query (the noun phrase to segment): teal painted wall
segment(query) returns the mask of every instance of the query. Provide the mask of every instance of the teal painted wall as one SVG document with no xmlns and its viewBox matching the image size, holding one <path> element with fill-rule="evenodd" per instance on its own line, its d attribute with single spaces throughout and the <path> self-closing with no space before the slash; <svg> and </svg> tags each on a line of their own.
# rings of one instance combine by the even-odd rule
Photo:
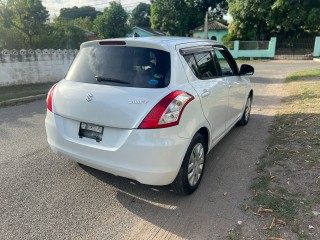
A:
<svg viewBox="0 0 320 240">
<path fill-rule="evenodd" d="M 269 44 L 268 49 L 262 50 L 239 50 L 239 41 L 234 41 L 234 46 L 233 50 L 229 50 L 233 57 L 236 58 L 242 58 L 240 57 L 249 58 L 274 58 L 275 54 L 276 44 L 276 39 L 274 36 L 269 42 Z"/>
<path fill-rule="evenodd" d="M 149 37 L 154 35 L 150 33 L 148 33 L 139 29 L 133 29 L 133 35 L 135 33 L 139 34 L 140 37 Z"/>
<path fill-rule="evenodd" d="M 320 57 L 320 37 L 316 37 L 315 42 L 313 56 L 316 57 Z"/>
<path fill-rule="evenodd" d="M 134 36 L 134 32 L 135 33 L 139 34 L 140 37 L 147 37 L 154 36 L 154 35 L 145 31 L 135 28 L 133 28 L 132 32 L 126 35 L 128 37 L 132 37 Z"/>
<path fill-rule="evenodd" d="M 222 38 L 226 35 L 228 34 L 228 30 L 209 30 L 208 32 L 208 36 L 210 40 L 212 36 L 216 36 L 217 40 L 215 41 L 222 42 Z M 193 33 L 193 37 L 199 37 L 203 38 L 204 35 L 204 31 L 196 31 Z"/>
</svg>

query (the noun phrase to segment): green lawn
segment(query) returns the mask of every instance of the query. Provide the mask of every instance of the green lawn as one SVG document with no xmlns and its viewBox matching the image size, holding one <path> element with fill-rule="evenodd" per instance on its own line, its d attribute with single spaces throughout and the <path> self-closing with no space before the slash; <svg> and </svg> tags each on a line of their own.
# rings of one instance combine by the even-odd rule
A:
<svg viewBox="0 0 320 240">
<path fill-rule="evenodd" d="M 314 70 L 303 71 L 297 72 L 295 73 L 290 75 L 286 78 L 286 82 L 288 82 L 302 79 L 305 80 L 309 78 L 313 78 L 316 77 L 320 78 L 320 69 L 316 69 Z"/>
<path fill-rule="evenodd" d="M 0 86 L 0 102 L 13 99 L 41 94 L 44 94 L 48 92 L 54 83 L 55 82 L 49 82 L 45 83 L 34 83 L 17 85 L 7 86 Z"/>
</svg>

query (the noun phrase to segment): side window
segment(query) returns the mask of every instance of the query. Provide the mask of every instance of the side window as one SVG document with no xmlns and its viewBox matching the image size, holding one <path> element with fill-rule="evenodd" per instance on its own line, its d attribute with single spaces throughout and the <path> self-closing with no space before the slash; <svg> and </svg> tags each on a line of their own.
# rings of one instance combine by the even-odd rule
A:
<svg viewBox="0 0 320 240">
<path fill-rule="evenodd" d="M 212 55 L 211 55 L 210 51 L 206 52 L 201 52 L 185 55 L 184 57 L 189 66 L 195 75 L 200 79 L 210 79 L 219 76 L 219 75 L 213 61 Z"/>
<path fill-rule="evenodd" d="M 223 51 L 224 50 L 215 50 L 215 53 L 217 58 L 216 60 L 221 69 L 221 75 L 224 76 L 228 76 L 233 75 L 235 74 L 231 64 L 230 63 L 226 57 L 224 56 Z"/>
</svg>

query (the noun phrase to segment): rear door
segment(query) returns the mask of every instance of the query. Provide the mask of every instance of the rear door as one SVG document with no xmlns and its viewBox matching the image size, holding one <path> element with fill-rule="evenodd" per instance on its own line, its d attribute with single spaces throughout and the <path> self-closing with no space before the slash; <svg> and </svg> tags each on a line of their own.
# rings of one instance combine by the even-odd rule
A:
<svg viewBox="0 0 320 240">
<path fill-rule="evenodd" d="M 246 97 L 245 95 L 246 91 L 246 83 L 238 74 L 238 68 L 230 53 L 224 48 L 216 47 L 215 49 L 216 59 L 218 70 L 223 78 L 224 78 L 228 85 L 228 94 L 229 98 L 228 105 L 228 109 L 226 115 L 226 128 L 233 126 L 243 113 L 243 109 Z"/>
<path fill-rule="evenodd" d="M 213 141 L 217 140 L 224 132 L 226 128 L 225 122 L 226 118 L 226 112 L 228 105 L 228 85 L 225 79 L 219 76 L 217 69 L 213 60 L 215 54 L 211 45 L 205 47 L 189 48 L 181 49 L 180 52 L 182 55 L 183 59 L 187 64 L 187 68 L 192 71 L 186 71 L 190 83 L 199 95 L 203 112 L 211 127 L 211 136 Z"/>
</svg>

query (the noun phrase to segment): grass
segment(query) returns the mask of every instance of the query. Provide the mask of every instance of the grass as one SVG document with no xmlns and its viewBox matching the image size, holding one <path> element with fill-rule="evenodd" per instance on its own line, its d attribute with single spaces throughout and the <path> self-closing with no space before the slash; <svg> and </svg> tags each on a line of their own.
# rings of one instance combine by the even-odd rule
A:
<svg viewBox="0 0 320 240">
<path fill-rule="evenodd" d="M 230 230 L 228 234 L 228 240 L 240 240 L 242 235 L 242 230 L 240 225 L 237 225 L 234 229 Z"/>
<path fill-rule="evenodd" d="M 17 85 L 7 86 L 0 86 L 0 102 L 18 98 L 32 96 L 42 94 L 44 94 L 48 92 L 54 83 L 52 82 L 48 82 L 46 83 L 34 83 Z"/>
<path fill-rule="evenodd" d="M 253 183 L 251 188 L 255 193 L 254 201 L 252 203 L 254 210 L 260 206 L 264 208 L 273 209 L 274 211 L 265 215 L 281 219 L 287 221 L 287 226 L 285 226 L 288 231 L 292 229 L 298 224 L 297 229 L 304 230 L 295 232 L 298 239 L 310 239 L 308 229 L 303 229 L 311 220 L 314 225 L 320 225 L 320 219 L 316 220 L 312 219 L 311 211 L 320 201 L 320 181 L 315 183 L 319 175 L 320 163 L 320 69 L 297 72 L 287 77 L 285 83 L 285 88 L 289 95 L 283 99 L 283 104 L 281 108 L 277 113 L 273 123 L 269 130 L 270 134 L 268 141 L 268 146 L 265 154 L 261 157 L 257 168 L 259 176 Z"/>
<path fill-rule="evenodd" d="M 283 219 L 287 221 L 292 221 L 297 213 L 296 208 L 297 203 L 296 200 L 290 199 L 285 199 L 279 196 L 266 193 L 261 193 L 254 197 L 254 199 L 258 204 L 274 210 L 274 216 L 279 219 Z"/>
<path fill-rule="evenodd" d="M 310 70 L 297 72 L 288 76 L 286 79 L 286 82 L 289 82 L 303 79 L 306 80 L 307 78 L 320 77 L 320 69 L 316 69 L 314 70 Z"/>
<path fill-rule="evenodd" d="M 298 233 L 298 239 L 301 240 L 310 240 L 310 238 L 307 234 L 303 233 Z"/>
<path fill-rule="evenodd" d="M 263 176 L 261 176 L 251 187 L 251 189 L 256 190 L 268 190 L 269 188 L 269 184 L 271 180 L 271 177 L 267 175 Z"/>
</svg>

